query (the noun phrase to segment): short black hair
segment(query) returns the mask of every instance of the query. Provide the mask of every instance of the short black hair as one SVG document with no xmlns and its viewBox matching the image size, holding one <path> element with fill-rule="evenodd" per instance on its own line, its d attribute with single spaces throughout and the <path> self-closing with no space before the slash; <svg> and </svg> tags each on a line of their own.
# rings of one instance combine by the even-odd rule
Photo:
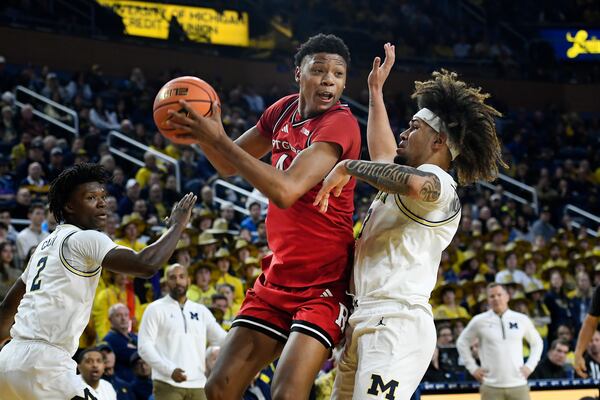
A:
<svg viewBox="0 0 600 400">
<path fill-rule="evenodd" d="M 224 295 L 219 293 L 216 293 L 211 296 L 211 300 L 213 303 L 218 300 L 226 300 L 227 302 L 227 299 Z"/>
<path fill-rule="evenodd" d="M 347 46 L 343 40 L 337 36 L 332 34 L 323 34 L 321 33 L 311 37 L 301 45 L 294 57 L 295 66 L 300 66 L 305 56 L 320 53 L 336 54 L 342 57 L 348 67 L 350 64 L 350 52 Z"/>
<path fill-rule="evenodd" d="M 92 352 L 97 352 L 102 355 L 103 360 L 105 359 L 105 355 L 102 352 L 98 347 L 92 346 L 81 351 L 78 356 L 77 359 L 77 363 L 80 364 L 83 360 L 85 355 Z"/>
<path fill-rule="evenodd" d="M 550 346 L 549 350 L 555 350 L 558 345 L 562 345 L 565 346 L 570 349 L 571 345 L 570 344 L 567 340 L 558 338 L 552 341 Z"/>
<path fill-rule="evenodd" d="M 89 163 L 81 163 L 66 169 L 52 182 L 49 193 L 49 209 L 58 223 L 64 222 L 64 207 L 71 195 L 79 185 L 91 182 L 97 182 L 104 185 L 109 179 L 109 175 L 107 171 L 102 165 Z"/>
</svg>

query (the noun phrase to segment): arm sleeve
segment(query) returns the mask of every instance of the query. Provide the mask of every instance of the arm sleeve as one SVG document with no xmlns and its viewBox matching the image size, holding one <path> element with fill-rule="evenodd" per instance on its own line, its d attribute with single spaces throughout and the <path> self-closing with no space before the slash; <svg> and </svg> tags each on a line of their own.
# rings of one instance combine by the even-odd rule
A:
<svg viewBox="0 0 600 400">
<path fill-rule="evenodd" d="M 530 346 L 530 354 L 528 359 L 525 365 L 530 369 L 528 370 L 534 371 L 539 361 L 540 361 L 543 349 L 543 341 L 540 335 L 531 320 L 526 316 L 524 322 L 526 327 L 524 336 Z"/>
<path fill-rule="evenodd" d="M 105 234 L 94 230 L 83 230 L 75 233 L 68 237 L 63 243 L 61 252 L 65 262 L 73 268 L 81 272 L 89 272 L 94 270 L 101 266 L 103 260 L 107 253 L 118 246 Z"/>
<path fill-rule="evenodd" d="M 156 310 L 153 307 L 149 306 L 142 319 L 138 335 L 138 351 L 142 359 L 148 363 L 152 369 L 159 371 L 162 375 L 170 377 L 173 371 L 177 368 L 175 364 L 161 356 L 156 347 L 156 342 L 158 334 L 158 317 Z"/>
<path fill-rule="evenodd" d="M 467 325 L 460 335 L 457 341 L 457 349 L 460 355 L 465 362 L 465 366 L 472 375 L 479 367 L 476 362 L 472 354 L 470 347 L 473 340 L 478 337 L 477 326 L 477 322 L 478 320 L 474 317 Z"/>
<path fill-rule="evenodd" d="M 345 110 L 339 110 L 327 115 L 319 124 L 317 128 L 310 138 L 310 143 L 323 142 L 333 143 L 339 145 L 342 150 L 342 157 L 339 159 L 346 159 L 357 147 L 360 147 L 360 130 L 357 121 L 350 113 Z"/>
<path fill-rule="evenodd" d="M 218 323 L 210 311 L 205 307 L 203 307 L 204 318 L 207 329 L 207 338 L 208 346 L 221 346 L 226 336 L 226 332 Z"/>
<path fill-rule="evenodd" d="M 590 304 L 589 310 L 588 312 L 591 316 L 598 317 L 600 316 L 600 286 L 598 286 L 594 291 L 592 300 Z"/>
<path fill-rule="evenodd" d="M 275 126 L 285 110 L 298 95 L 291 95 L 283 98 L 274 103 L 270 106 L 264 111 L 256 125 L 257 128 L 262 135 L 269 139 L 273 138 L 272 137 Z"/>
</svg>

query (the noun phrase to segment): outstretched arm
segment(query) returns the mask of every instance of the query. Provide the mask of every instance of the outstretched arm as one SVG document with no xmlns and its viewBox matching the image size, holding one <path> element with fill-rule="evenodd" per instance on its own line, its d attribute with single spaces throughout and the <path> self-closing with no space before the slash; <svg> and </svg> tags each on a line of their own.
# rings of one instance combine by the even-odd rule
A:
<svg viewBox="0 0 600 400">
<path fill-rule="evenodd" d="M 325 179 L 322 187 L 315 199 L 314 205 L 319 205 L 322 212 L 326 211 L 328 204 L 328 200 L 331 190 L 336 198 L 352 176 L 368 183 L 381 191 L 392 194 L 400 194 L 426 202 L 436 202 L 441 194 L 441 182 L 435 174 L 422 171 L 412 167 L 390 163 L 383 163 L 358 160 L 344 160 L 336 165 Z"/>
<path fill-rule="evenodd" d="M 388 43 L 384 44 L 385 58 L 382 65 L 380 57 L 375 57 L 372 69 L 368 77 L 369 99 L 369 108 L 367 130 L 367 137 L 370 160 L 380 162 L 392 162 L 396 154 L 397 144 L 390 125 L 383 97 L 383 86 L 390 72 L 395 60 L 395 46 Z"/>
<path fill-rule="evenodd" d="M 102 266 L 112 271 L 148 278 L 154 275 L 170 258 L 182 233 L 190 218 L 192 209 L 197 199 L 192 193 L 188 193 L 177 203 L 172 212 L 169 221 L 169 228 L 158 241 L 138 252 L 125 248 L 120 247 L 109 251 L 102 261 Z"/>
</svg>

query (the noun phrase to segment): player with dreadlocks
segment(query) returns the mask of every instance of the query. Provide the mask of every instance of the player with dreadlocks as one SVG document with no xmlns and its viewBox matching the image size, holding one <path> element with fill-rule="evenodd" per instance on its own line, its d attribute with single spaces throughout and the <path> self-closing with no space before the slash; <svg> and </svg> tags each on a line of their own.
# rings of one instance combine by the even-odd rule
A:
<svg viewBox="0 0 600 400">
<path fill-rule="evenodd" d="M 92 164 L 80 164 L 63 171 L 52 184 L 49 194 L 49 207 L 59 224 L 54 232 L 37 246 L 22 276 L 13 286 L 0 306 L 0 343 L 9 338 L 13 338 L 0 352 L 0 386 L 3 400 L 48 399 L 97 399 L 97 393 L 76 376 L 76 363 L 71 359 L 77 349 L 79 338 L 88 322 L 102 266 L 112 271 L 147 278 L 155 274 L 170 258 L 180 236 L 189 220 L 196 197 L 190 193 L 184 196 L 173 209 L 169 222 L 169 228 L 159 240 L 138 253 L 124 247 L 116 246 L 108 236 L 101 232 L 105 227 L 107 216 L 106 192 L 104 185 L 108 178 L 103 166 Z"/>
<path fill-rule="evenodd" d="M 380 57 L 375 58 L 368 80 L 370 97 L 367 137 L 371 161 L 347 160 L 338 163 L 326 178 L 314 204 L 326 213 L 331 191 L 336 196 L 352 176 L 373 185 L 380 191 L 371 205 L 356 245 L 354 268 L 354 312 L 349 321 L 346 346 L 338 368 L 332 399 L 370 398 L 408 400 L 416 389 L 430 362 L 436 345 L 436 334 L 429 298 L 435 285 L 441 254 L 455 235 L 460 221 L 461 209 L 455 182 L 447 171 L 453 166 L 462 185 L 480 180 L 493 180 L 498 172 L 498 166 L 506 166 L 501 158 L 501 147 L 496 135 L 494 119 L 501 114 L 484 102 L 488 96 L 458 80 L 456 74 L 444 70 L 433 73 L 433 79 L 416 83 L 412 98 L 416 99 L 419 110 L 410 121 L 409 128 L 400 134 L 400 142 L 396 145 L 384 104 L 382 88 L 394 62 L 394 45 L 384 45 L 386 60 L 380 65 Z"/>
</svg>

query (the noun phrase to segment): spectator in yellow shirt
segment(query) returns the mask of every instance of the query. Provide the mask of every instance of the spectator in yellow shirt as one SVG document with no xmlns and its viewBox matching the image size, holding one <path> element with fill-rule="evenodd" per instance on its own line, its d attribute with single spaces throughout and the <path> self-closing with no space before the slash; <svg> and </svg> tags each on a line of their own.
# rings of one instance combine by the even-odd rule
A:
<svg viewBox="0 0 600 400">
<path fill-rule="evenodd" d="M 234 303 L 234 289 L 232 285 L 228 284 L 221 284 L 216 287 L 218 293 L 226 297 L 227 301 L 227 305 L 228 307 L 224 319 L 233 322 L 233 320 L 239 311 L 241 306 L 242 305 Z"/>
<path fill-rule="evenodd" d="M 220 248 L 215 254 L 214 260 L 217 266 L 216 275 L 214 280 L 217 287 L 221 284 L 230 284 L 234 289 L 234 303 L 241 306 L 244 296 L 244 289 L 242 280 L 231 273 L 233 264 L 238 262 L 230 254 L 229 250 L 225 248 Z"/>
<path fill-rule="evenodd" d="M 115 243 L 119 245 L 127 247 L 137 252 L 138 252 L 147 246 L 138 239 L 147 226 L 144 221 L 138 213 L 132 213 L 132 214 L 124 216 L 122 222 L 117 230 Z"/>
<path fill-rule="evenodd" d="M 203 260 L 212 260 L 214 257 L 218 247 L 219 241 L 211 233 L 203 232 L 198 236 L 197 243 L 199 254 L 199 258 Z"/>
<path fill-rule="evenodd" d="M 115 273 L 113 277 L 113 282 L 101 291 L 97 292 L 92 309 L 92 317 L 94 322 L 96 333 L 98 338 L 102 338 L 110 331 L 110 322 L 108 316 L 108 311 L 111 306 L 115 304 L 120 303 L 127 305 L 130 309 L 130 313 L 133 317 L 132 320 L 133 330 L 137 331 L 138 324 L 141 320 L 143 311 L 139 300 L 132 290 L 127 290 L 128 282 L 127 276 L 123 274 Z"/>
<path fill-rule="evenodd" d="M 206 262 L 197 262 L 190 267 L 189 272 L 189 276 L 192 277 L 192 283 L 189 287 L 186 295 L 189 300 L 202 304 L 208 307 L 212 305 L 212 295 L 217 293 L 216 289 L 211 282 L 211 272 L 217 268 L 214 264 Z"/>
<path fill-rule="evenodd" d="M 144 161 L 145 165 L 138 170 L 136 174 L 135 179 L 138 183 L 141 189 L 144 189 L 148 183 L 152 173 L 164 173 L 159 168 L 156 161 L 156 156 L 150 152 L 146 152 L 144 155 Z"/>
<path fill-rule="evenodd" d="M 441 286 L 438 291 L 442 304 L 434 308 L 434 319 L 438 320 L 455 319 L 463 318 L 466 319 L 470 319 L 470 316 L 466 309 L 458 304 L 457 297 L 457 291 L 462 297 L 462 291 L 456 284 L 448 283 Z"/>
<path fill-rule="evenodd" d="M 241 265 L 240 271 L 241 277 L 244 283 L 244 289 L 247 290 L 253 286 L 255 281 L 261 273 L 260 260 L 254 257 L 250 256 L 245 258 Z"/>
</svg>

